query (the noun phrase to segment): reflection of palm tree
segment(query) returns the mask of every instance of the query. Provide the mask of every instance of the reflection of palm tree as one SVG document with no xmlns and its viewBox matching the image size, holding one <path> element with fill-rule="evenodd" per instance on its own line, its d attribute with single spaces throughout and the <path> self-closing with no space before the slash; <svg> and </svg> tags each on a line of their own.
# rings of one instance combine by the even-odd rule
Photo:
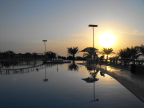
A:
<svg viewBox="0 0 144 108">
<path fill-rule="evenodd" d="M 77 71 L 78 71 L 79 67 L 74 63 L 76 62 L 74 62 L 68 66 L 68 70 L 74 71 L 72 70 Z"/>
<path fill-rule="evenodd" d="M 100 79 L 96 78 L 98 72 L 99 72 L 98 68 L 96 71 L 96 69 L 92 69 L 88 72 L 90 72 L 90 77 L 81 79 L 87 82 L 87 83 L 91 83 L 99 80 Z M 89 67 L 89 69 L 90 69 L 90 68 Z"/>
<path fill-rule="evenodd" d="M 104 77 L 105 77 L 105 72 L 104 74 L 101 70 L 100 75 Z"/>
<path fill-rule="evenodd" d="M 88 66 L 86 67 L 89 72 L 93 71 L 93 68 Z"/>
<path fill-rule="evenodd" d="M 48 80 L 48 78 L 46 76 L 47 75 L 46 70 L 46 64 L 45 66 L 45 78 L 42 80 L 45 82 L 49 81 Z"/>
<path fill-rule="evenodd" d="M 91 70 L 93 69 L 89 68 L 90 70 L 90 75 L 91 77 L 81 79 L 87 82 L 88 83 L 93 83 L 93 93 L 94 99 L 91 101 L 90 102 L 98 101 L 100 100 L 96 99 L 95 94 L 95 82 L 99 80 L 100 79 L 96 78 L 98 72 L 99 72 L 98 68 L 97 70 L 95 69 Z M 87 68 L 88 70 L 88 67 Z M 94 72 L 91 72 L 92 71 Z"/>
</svg>

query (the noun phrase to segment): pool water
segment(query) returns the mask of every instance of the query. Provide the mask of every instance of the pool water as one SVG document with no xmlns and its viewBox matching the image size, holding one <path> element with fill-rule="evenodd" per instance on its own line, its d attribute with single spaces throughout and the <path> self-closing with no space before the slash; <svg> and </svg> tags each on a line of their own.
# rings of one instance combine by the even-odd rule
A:
<svg viewBox="0 0 144 108">
<path fill-rule="evenodd" d="M 57 65 L 45 65 L 41 68 L 35 69 L 31 71 L 25 72 L 20 72 L 13 74 L 0 74 L 0 108 L 89 108 L 137 108 L 144 108 L 144 104 L 134 95 L 124 87 L 118 82 L 110 76 L 106 74 L 103 75 L 98 71 L 95 76 L 98 80 L 94 82 L 90 82 L 88 83 L 82 79 L 86 78 L 91 77 L 92 74 L 94 70 L 92 70 L 85 66 L 76 64 L 61 64 Z"/>
</svg>

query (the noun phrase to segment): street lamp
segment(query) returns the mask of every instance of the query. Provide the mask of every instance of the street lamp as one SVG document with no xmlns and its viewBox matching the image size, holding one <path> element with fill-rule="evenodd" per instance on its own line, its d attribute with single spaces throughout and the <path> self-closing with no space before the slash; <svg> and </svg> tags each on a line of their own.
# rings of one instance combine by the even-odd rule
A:
<svg viewBox="0 0 144 108">
<path fill-rule="evenodd" d="M 91 25 L 88 26 L 93 28 L 93 49 L 94 47 L 94 27 L 98 27 L 98 25 L 89 24 Z M 95 54 L 94 56 L 94 61 L 95 59 Z M 94 52 L 93 53 L 94 55 Z"/>
<path fill-rule="evenodd" d="M 42 40 L 44 43 L 45 49 L 45 54 L 46 52 L 46 43 L 44 42 L 47 42 L 47 40 Z"/>
<path fill-rule="evenodd" d="M 93 28 L 93 49 L 94 47 L 94 27 L 98 27 L 98 25 L 89 24 L 91 25 L 88 26 Z"/>
</svg>

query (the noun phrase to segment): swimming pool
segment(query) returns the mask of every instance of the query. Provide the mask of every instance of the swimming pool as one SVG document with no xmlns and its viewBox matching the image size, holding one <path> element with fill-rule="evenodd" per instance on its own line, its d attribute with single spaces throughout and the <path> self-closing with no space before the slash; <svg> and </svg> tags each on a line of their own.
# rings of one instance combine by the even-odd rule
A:
<svg viewBox="0 0 144 108">
<path fill-rule="evenodd" d="M 94 108 L 134 108 L 138 107 L 139 108 L 143 108 L 144 106 L 143 102 L 142 102 L 134 95 L 130 92 L 113 78 L 106 74 L 100 73 L 100 71 L 97 72 L 96 75 L 97 80 L 94 82 L 89 82 L 82 79 L 84 79 L 92 76 L 93 70 L 90 68 L 82 65 L 74 64 L 58 64 L 60 65 L 54 64 L 56 65 L 45 65 L 41 67 L 36 70 L 36 67 L 34 70 L 21 72 L 6 74 L 0 74 L 0 108 L 89 108 L 87 107 Z"/>
</svg>

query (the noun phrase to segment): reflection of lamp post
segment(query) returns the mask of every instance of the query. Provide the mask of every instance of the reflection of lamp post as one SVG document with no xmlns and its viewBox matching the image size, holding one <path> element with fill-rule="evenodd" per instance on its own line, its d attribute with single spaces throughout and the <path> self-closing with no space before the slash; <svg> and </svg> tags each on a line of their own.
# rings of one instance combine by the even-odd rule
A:
<svg viewBox="0 0 144 108">
<path fill-rule="evenodd" d="M 48 78 L 46 78 L 46 64 L 45 67 L 45 79 L 42 80 L 45 82 L 49 81 L 48 80 Z"/>
<path fill-rule="evenodd" d="M 47 42 L 47 40 L 42 40 L 44 43 L 45 49 L 45 54 L 46 52 L 46 43 L 44 42 Z"/>
<path fill-rule="evenodd" d="M 93 91 L 94 99 L 89 102 L 99 101 L 99 99 L 96 99 L 95 96 L 95 82 L 92 83 L 94 83 L 93 87 Z"/>
<path fill-rule="evenodd" d="M 90 24 L 89 27 L 93 27 L 93 49 L 94 47 L 94 27 L 98 27 L 98 25 L 94 25 Z"/>
<path fill-rule="evenodd" d="M 95 94 L 95 82 L 99 80 L 100 79 L 96 78 L 97 74 L 99 71 L 100 70 L 95 70 L 95 68 L 93 74 L 91 71 L 90 73 L 91 77 L 81 79 L 87 82 L 88 83 L 93 83 L 94 84 L 93 87 L 93 91 L 94 99 L 91 101 L 89 102 L 99 101 L 99 99 L 96 99 Z"/>
<path fill-rule="evenodd" d="M 57 73 L 58 71 L 58 63 L 57 65 Z"/>
</svg>

